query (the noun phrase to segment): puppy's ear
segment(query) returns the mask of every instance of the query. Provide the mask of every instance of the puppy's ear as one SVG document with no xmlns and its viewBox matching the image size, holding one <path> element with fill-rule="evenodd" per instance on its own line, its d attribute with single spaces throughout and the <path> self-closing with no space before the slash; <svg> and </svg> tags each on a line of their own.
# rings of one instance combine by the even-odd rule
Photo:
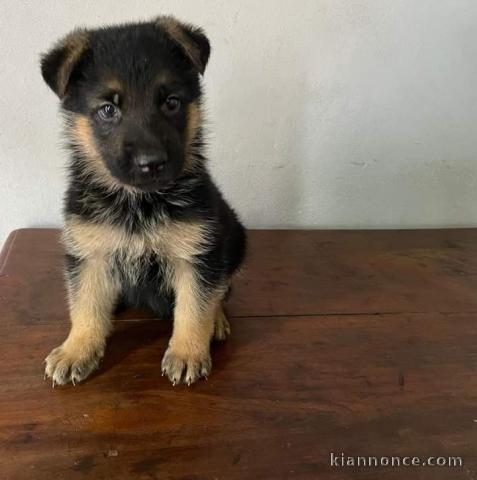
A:
<svg viewBox="0 0 477 480">
<path fill-rule="evenodd" d="M 211 48 L 209 41 L 204 33 L 202 29 L 181 22 L 171 16 L 161 16 L 155 19 L 154 23 L 164 30 L 170 39 L 174 41 L 179 46 L 182 51 L 189 59 L 196 70 L 203 76 L 209 57 Z"/>
<path fill-rule="evenodd" d="M 58 96 L 61 100 L 65 96 L 68 85 L 74 71 L 83 56 L 89 47 L 90 37 L 88 31 L 82 29 L 78 29 L 69 34 L 58 42 L 52 49 L 41 57 L 41 70 L 43 78 L 48 85 Z"/>
</svg>

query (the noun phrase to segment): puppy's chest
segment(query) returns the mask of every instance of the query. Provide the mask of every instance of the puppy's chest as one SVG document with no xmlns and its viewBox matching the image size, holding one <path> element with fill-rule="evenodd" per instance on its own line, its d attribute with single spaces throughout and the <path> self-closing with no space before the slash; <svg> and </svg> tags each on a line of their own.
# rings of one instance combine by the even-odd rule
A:
<svg viewBox="0 0 477 480">
<path fill-rule="evenodd" d="M 154 225 L 137 233 L 129 233 L 123 228 L 109 225 L 86 222 L 78 218 L 72 217 L 67 220 L 63 235 L 63 240 L 68 253 L 80 259 L 99 258 L 124 264 L 124 266 L 135 265 L 156 260 L 166 264 L 178 259 L 193 262 L 195 258 L 207 249 L 207 230 L 206 225 L 200 222 L 171 222 Z"/>
</svg>

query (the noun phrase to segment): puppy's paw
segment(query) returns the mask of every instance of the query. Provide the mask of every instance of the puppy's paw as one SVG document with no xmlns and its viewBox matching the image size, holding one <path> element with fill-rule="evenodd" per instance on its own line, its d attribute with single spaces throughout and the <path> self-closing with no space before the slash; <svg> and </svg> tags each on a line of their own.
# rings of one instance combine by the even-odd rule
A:
<svg viewBox="0 0 477 480">
<path fill-rule="evenodd" d="M 215 320 L 214 335 L 214 340 L 219 341 L 224 341 L 229 336 L 231 332 L 230 325 L 222 308 L 220 308 L 217 313 Z"/>
<path fill-rule="evenodd" d="M 212 365 L 210 354 L 208 351 L 203 354 L 180 353 L 171 346 L 169 346 L 164 355 L 162 362 L 162 374 L 167 376 L 174 386 L 178 384 L 182 381 L 188 385 L 190 385 L 202 377 L 208 378 L 207 377 L 210 373 Z"/>
<path fill-rule="evenodd" d="M 93 371 L 97 369 L 104 352 L 104 348 L 89 348 L 81 342 L 70 343 L 67 341 L 60 346 L 51 351 L 51 352 L 45 360 L 45 378 L 51 378 L 53 385 L 64 385 L 70 382 L 74 384 L 83 380 L 90 375 Z"/>
</svg>

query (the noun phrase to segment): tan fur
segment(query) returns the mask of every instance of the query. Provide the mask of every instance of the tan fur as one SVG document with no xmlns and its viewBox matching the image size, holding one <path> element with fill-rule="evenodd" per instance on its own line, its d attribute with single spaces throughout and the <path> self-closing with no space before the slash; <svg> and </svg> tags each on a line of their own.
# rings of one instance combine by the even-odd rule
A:
<svg viewBox="0 0 477 480">
<path fill-rule="evenodd" d="M 123 228 L 85 222 L 74 216 L 67 218 L 63 234 L 63 239 L 67 252 L 81 259 L 96 255 L 100 255 L 109 260 L 114 256 L 122 260 L 122 269 L 133 284 L 141 276 L 141 267 L 140 258 L 151 254 L 155 254 L 167 260 L 164 280 L 166 289 L 173 289 L 173 275 L 174 261 L 180 259 L 194 263 L 194 257 L 206 251 L 207 245 L 208 225 L 198 222 L 165 222 L 159 226 L 153 227 L 143 234 L 128 234 Z"/>
<path fill-rule="evenodd" d="M 120 81 L 116 78 L 113 78 L 109 80 L 105 84 L 107 88 L 108 88 L 112 91 L 119 93 L 122 91 L 122 85 Z"/>
<path fill-rule="evenodd" d="M 195 102 L 188 105 L 187 116 L 186 139 L 187 150 L 186 155 L 185 166 L 185 170 L 189 171 L 194 168 L 195 163 L 195 159 L 196 149 L 194 145 L 194 141 L 203 123 L 202 113 L 199 105 Z"/>
<path fill-rule="evenodd" d="M 173 332 L 162 365 L 163 370 L 174 384 L 180 381 L 182 369 L 186 367 L 185 376 L 185 383 L 192 383 L 202 376 L 207 376 L 211 370 L 210 349 L 210 342 L 214 332 L 215 322 L 221 308 L 221 301 L 225 293 L 225 289 L 219 289 L 205 297 L 198 283 L 197 272 L 191 263 L 183 260 L 177 260 L 174 266 L 174 287 L 175 295 L 174 323 Z"/>
<path fill-rule="evenodd" d="M 66 89 L 70 76 L 75 65 L 89 45 L 89 35 L 87 31 L 82 29 L 78 29 L 73 32 L 63 39 L 58 46 L 60 48 L 66 47 L 68 53 L 57 74 L 56 89 L 58 95 L 61 99 L 65 94 Z"/>
<path fill-rule="evenodd" d="M 214 334 L 214 339 L 218 341 L 223 341 L 229 336 L 231 332 L 230 325 L 227 318 L 223 308 L 223 305 L 220 303 L 216 311 L 215 319 Z"/>
<path fill-rule="evenodd" d="M 83 115 L 75 115 L 72 131 L 74 138 L 76 141 L 75 143 L 82 149 L 84 156 L 89 158 L 95 161 L 99 161 L 101 157 L 97 150 L 96 143 L 94 138 L 93 131 L 89 118 Z"/>
<path fill-rule="evenodd" d="M 104 186 L 113 190 L 123 189 L 133 194 L 137 190 L 127 185 L 121 184 L 112 176 L 105 164 L 97 147 L 93 132 L 93 128 L 90 119 L 84 115 L 75 115 L 67 129 L 67 133 L 72 141 L 74 147 L 82 156 L 86 161 L 87 168 L 86 173 L 93 173 L 96 179 Z"/>
<path fill-rule="evenodd" d="M 69 293 L 70 299 L 70 312 L 72 324 L 72 329 L 70 333 L 70 337 L 77 338 L 82 338 L 90 336 L 95 340 L 100 339 L 109 333 L 111 314 L 119 287 L 113 276 L 110 273 L 108 261 L 103 255 L 97 254 L 87 259 L 80 267 L 77 283 Z"/>
<path fill-rule="evenodd" d="M 61 346 L 53 350 L 47 358 L 45 374 L 53 379 L 53 384 L 63 384 L 69 382 L 81 381 L 98 366 L 100 360 L 103 355 L 107 336 L 111 329 L 111 322 L 112 312 L 119 290 L 119 285 L 110 274 L 109 265 L 104 255 L 97 253 L 81 264 L 75 282 L 69 284 L 69 301 L 71 329 L 68 337 Z"/>
<path fill-rule="evenodd" d="M 205 252 L 207 245 L 208 225 L 200 222 L 182 222 L 166 221 L 160 225 L 154 226 L 142 234 L 129 234 L 122 228 L 108 225 L 96 224 L 82 220 L 73 215 L 66 219 L 66 223 L 63 235 L 63 239 L 69 252 L 80 258 L 84 258 L 94 255 L 110 256 L 121 251 L 125 252 L 128 257 L 132 259 L 152 253 L 167 258 L 181 259 L 193 262 L 193 257 Z"/>
<path fill-rule="evenodd" d="M 170 343 L 171 348 L 181 355 L 194 358 L 207 353 L 209 344 L 213 332 L 216 304 L 215 306 L 216 299 L 204 301 L 202 297 L 202 293 L 198 283 L 195 270 L 191 264 L 183 260 L 176 261 L 174 272 L 174 289 L 176 293 L 176 304 L 174 312 L 174 328 Z"/>
<path fill-rule="evenodd" d="M 183 50 L 190 59 L 199 72 L 203 75 L 205 68 L 205 66 L 201 60 L 200 51 L 197 45 L 190 39 L 185 30 L 186 26 L 171 16 L 161 16 L 156 19 L 156 23 L 165 30 L 170 37 L 181 46 Z"/>
</svg>

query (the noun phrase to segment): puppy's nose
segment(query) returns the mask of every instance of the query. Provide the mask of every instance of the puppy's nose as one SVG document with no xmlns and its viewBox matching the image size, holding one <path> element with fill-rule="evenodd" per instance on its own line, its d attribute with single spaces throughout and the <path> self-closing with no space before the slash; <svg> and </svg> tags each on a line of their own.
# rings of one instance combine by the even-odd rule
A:
<svg viewBox="0 0 477 480">
<path fill-rule="evenodd" d="M 167 155 L 165 153 L 143 154 L 138 155 L 135 159 L 135 162 L 142 172 L 146 173 L 150 171 L 157 170 L 162 170 L 163 166 L 167 161 Z"/>
</svg>

